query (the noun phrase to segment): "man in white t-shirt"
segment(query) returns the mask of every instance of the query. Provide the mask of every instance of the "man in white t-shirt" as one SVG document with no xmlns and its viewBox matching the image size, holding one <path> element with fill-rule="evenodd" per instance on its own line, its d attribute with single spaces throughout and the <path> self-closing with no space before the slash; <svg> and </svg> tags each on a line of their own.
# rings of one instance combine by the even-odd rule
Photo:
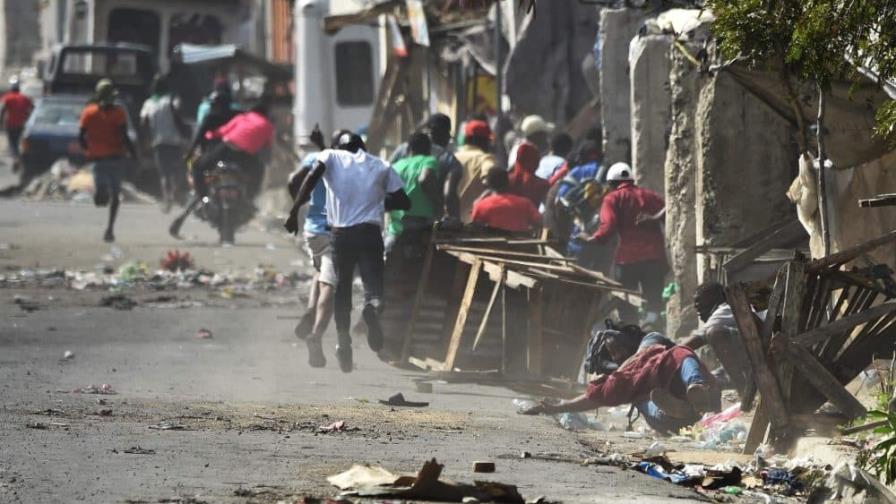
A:
<svg viewBox="0 0 896 504">
<path fill-rule="evenodd" d="M 331 228 L 333 256 L 337 277 L 335 300 L 335 319 L 338 337 L 337 355 L 342 372 L 351 372 L 353 368 L 350 328 L 350 320 L 353 273 L 356 265 L 359 269 L 365 294 L 365 302 L 362 315 L 368 328 L 368 344 L 377 353 L 383 346 L 383 335 L 379 320 L 383 308 L 384 246 L 382 236 L 384 211 L 410 209 L 410 201 L 396 172 L 383 160 L 366 152 L 364 142 L 358 135 L 346 133 L 340 136 L 337 149 L 327 149 L 321 152 L 312 168 L 303 168 L 294 176 L 302 182 L 285 227 L 291 233 L 298 232 L 298 209 L 309 200 L 315 185 L 323 178 L 326 190 L 326 211 L 328 224 Z"/>
</svg>

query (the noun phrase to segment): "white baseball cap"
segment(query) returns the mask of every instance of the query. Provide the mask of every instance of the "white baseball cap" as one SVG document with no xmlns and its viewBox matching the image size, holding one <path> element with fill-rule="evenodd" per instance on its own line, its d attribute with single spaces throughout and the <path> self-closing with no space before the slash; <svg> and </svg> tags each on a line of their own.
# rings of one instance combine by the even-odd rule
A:
<svg viewBox="0 0 896 504">
<path fill-rule="evenodd" d="M 521 130 L 524 136 L 529 136 L 533 134 L 541 132 L 550 133 L 554 128 L 554 124 L 547 122 L 539 115 L 529 115 L 523 119 L 521 126 Z"/>
<path fill-rule="evenodd" d="M 626 163 L 622 162 L 618 162 L 610 166 L 609 170 L 608 170 L 606 179 L 608 182 L 613 181 L 632 181 L 633 179 L 631 167 Z"/>
</svg>

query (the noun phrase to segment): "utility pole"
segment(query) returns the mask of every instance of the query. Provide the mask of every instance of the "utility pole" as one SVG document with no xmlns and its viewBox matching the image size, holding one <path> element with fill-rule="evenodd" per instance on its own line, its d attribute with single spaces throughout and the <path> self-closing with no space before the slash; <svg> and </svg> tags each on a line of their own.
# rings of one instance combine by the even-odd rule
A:
<svg viewBox="0 0 896 504">
<path fill-rule="evenodd" d="M 502 44 L 503 38 L 502 29 L 503 19 L 502 6 L 500 1 L 494 3 L 495 7 L 495 29 L 494 33 L 495 55 L 495 76 L 496 98 L 496 114 L 495 137 L 495 154 L 501 166 L 507 157 L 505 152 L 504 143 L 502 99 L 503 95 L 503 76 L 504 56 L 502 50 Z"/>
<path fill-rule="evenodd" d="M 825 93 L 820 84 L 817 86 L 819 95 L 818 102 L 818 110 L 816 126 L 816 135 L 818 150 L 817 160 L 819 164 L 818 173 L 819 186 L 818 190 L 819 208 L 819 213 L 824 249 L 824 255 L 827 256 L 831 254 L 830 224 L 827 205 L 828 201 L 826 174 L 826 156 L 824 138 L 824 120 L 826 100 Z"/>
</svg>

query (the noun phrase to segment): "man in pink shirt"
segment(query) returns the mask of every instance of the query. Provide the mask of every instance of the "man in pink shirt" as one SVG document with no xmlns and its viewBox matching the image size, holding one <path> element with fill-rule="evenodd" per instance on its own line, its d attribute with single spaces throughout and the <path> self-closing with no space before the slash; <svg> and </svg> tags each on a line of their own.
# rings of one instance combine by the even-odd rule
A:
<svg viewBox="0 0 896 504">
<path fill-rule="evenodd" d="M 187 216 L 191 213 L 206 194 L 205 173 L 209 172 L 221 161 L 236 163 L 246 174 L 247 192 L 253 199 L 263 180 L 264 165 L 259 158 L 259 153 L 272 145 L 275 132 L 274 126 L 268 118 L 268 104 L 263 100 L 249 111 L 237 115 L 228 122 L 216 130 L 206 133 L 207 140 L 220 139 L 219 143 L 204 153 L 192 164 L 191 173 L 196 194 L 194 198 L 181 215 L 176 218 L 169 228 L 169 234 L 178 238 L 180 228 Z"/>
</svg>

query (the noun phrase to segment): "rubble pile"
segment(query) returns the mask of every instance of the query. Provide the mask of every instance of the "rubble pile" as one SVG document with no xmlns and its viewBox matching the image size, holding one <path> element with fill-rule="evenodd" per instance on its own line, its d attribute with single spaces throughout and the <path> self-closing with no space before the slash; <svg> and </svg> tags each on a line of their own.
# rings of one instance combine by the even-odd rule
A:
<svg viewBox="0 0 896 504">
<path fill-rule="evenodd" d="M 145 289 L 151 291 L 180 290 L 199 288 L 219 291 L 226 297 L 232 297 L 243 293 L 263 291 L 291 290 L 310 280 L 309 275 L 295 272 L 284 274 L 267 265 L 258 265 L 251 274 L 206 271 L 202 269 L 191 269 L 172 271 L 164 269 L 153 270 L 144 262 L 136 261 L 124 264 L 116 271 L 108 267 L 98 271 L 50 269 L 22 269 L 17 271 L 0 273 L 0 288 L 66 288 L 76 290 L 119 290 L 129 288 Z"/>
</svg>

